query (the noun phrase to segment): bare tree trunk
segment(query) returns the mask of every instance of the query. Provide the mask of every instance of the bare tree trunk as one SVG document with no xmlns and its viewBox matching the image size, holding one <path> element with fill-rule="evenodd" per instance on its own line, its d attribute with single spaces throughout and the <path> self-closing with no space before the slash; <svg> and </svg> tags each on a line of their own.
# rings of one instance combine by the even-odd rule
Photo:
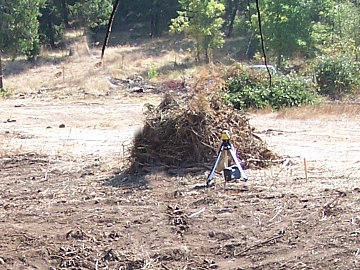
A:
<svg viewBox="0 0 360 270">
<path fill-rule="evenodd" d="M 239 8 L 240 2 L 240 0 L 237 0 L 234 5 L 231 16 L 230 21 L 230 22 L 227 35 L 228 38 L 232 37 L 234 25 L 235 20 L 237 12 Z"/>
<path fill-rule="evenodd" d="M 116 12 L 117 9 L 120 2 L 120 0 L 116 0 L 116 2 L 114 4 L 113 9 L 111 15 L 109 19 L 107 30 L 104 41 L 102 49 L 101 58 L 102 60 L 105 52 L 105 49 L 107 45 L 111 30 L 113 22 Z"/>
<path fill-rule="evenodd" d="M 61 4 L 60 4 L 62 9 L 62 13 L 64 17 L 64 21 L 67 28 L 69 28 L 69 14 L 68 16 L 69 12 L 66 4 L 66 1 L 65 0 L 61 0 Z"/>
<path fill-rule="evenodd" d="M 0 54 L 0 90 L 4 89 L 3 88 L 3 80 L 2 65 L 2 61 L 1 52 Z"/>
</svg>

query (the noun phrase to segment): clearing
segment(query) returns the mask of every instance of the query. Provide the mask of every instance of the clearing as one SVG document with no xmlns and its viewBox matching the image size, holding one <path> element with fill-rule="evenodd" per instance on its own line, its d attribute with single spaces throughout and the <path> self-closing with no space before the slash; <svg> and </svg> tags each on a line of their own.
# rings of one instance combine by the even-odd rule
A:
<svg viewBox="0 0 360 270">
<path fill-rule="evenodd" d="M 263 170 L 248 169 L 249 182 L 243 183 L 224 183 L 222 177 L 216 176 L 216 187 L 204 188 L 207 175 L 170 176 L 160 173 L 138 178 L 128 177 L 122 173 L 126 165 L 127 150 L 134 134 L 143 125 L 143 104 L 160 102 L 164 91 L 157 92 L 150 84 L 144 93 L 118 89 L 117 81 L 109 78 L 125 78 L 140 71 L 130 69 L 125 63 L 131 63 L 135 67 L 149 67 L 154 61 L 139 48 L 126 47 L 122 52 L 113 51 L 104 68 L 99 68 L 95 58 L 78 59 L 20 72 L 20 76 L 8 74 L 7 85 L 20 91 L 10 99 L 0 99 L 0 218 L 0 269 L 257 269 L 360 269 L 360 222 L 359 151 L 360 131 L 357 105 L 336 105 L 313 109 L 306 108 L 278 113 L 249 114 L 250 122 L 255 128 L 255 133 L 267 142 L 270 148 L 287 159 L 284 165 L 275 165 Z M 165 61 L 172 62 L 175 56 L 171 54 Z M 336 106 L 349 108 L 336 110 Z M 113 63 L 114 69 L 106 70 Z M 180 81 L 173 81 L 176 88 Z"/>
</svg>

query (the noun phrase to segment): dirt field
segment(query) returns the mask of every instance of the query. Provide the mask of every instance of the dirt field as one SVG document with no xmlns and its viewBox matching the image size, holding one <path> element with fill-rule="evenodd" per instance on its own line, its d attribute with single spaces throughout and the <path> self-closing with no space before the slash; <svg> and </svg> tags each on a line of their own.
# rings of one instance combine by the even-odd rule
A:
<svg viewBox="0 0 360 270">
<path fill-rule="evenodd" d="M 217 175 L 215 187 L 205 189 L 206 175 L 171 177 L 160 174 L 134 179 L 121 174 L 132 135 L 141 127 L 144 98 L 129 95 L 126 99 L 112 98 L 68 102 L 55 100 L 43 101 L 39 98 L 0 100 L 0 191 L 0 269 L 244 269 L 360 269 L 360 227 L 359 146 L 360 136 L 359 117 L 328 116 L 320 115 L 305 119 L 268 114 L 250 115 L 251 123 L 256 129 L 256 133 L 268 142 L 269 147 L 286 158 L 286 166 L 275 165 L 265 170 L 247 170 L 249 181 L 245 183 L 226 183 Z"/>
</svg>

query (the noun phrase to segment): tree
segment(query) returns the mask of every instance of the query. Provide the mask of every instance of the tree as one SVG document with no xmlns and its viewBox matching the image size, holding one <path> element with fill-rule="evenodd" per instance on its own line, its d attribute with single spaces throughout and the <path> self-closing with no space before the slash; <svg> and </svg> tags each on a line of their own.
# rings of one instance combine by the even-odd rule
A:
<svg viewBox="0 0 360 270">
<path fill-rule="evenodd" d="M 195 57 L 196 61 L 201 61 L 200 55 L 203 53 L 207 61 L 211 60 L 211 53 L 214 48 L 221 48 L 224 43 L 224 35 L 221 31 L 223 23 L 222 17 L 225 9 L 224 5 L 215 0 L 179 0 L 182 10 L 178 12 L 178 17 L 171 20 L 170 31 L 171 32 L 185 33 L 185 35 L 195 42 Z"/>
<path fill-rule="evenodd" d="M 176 17 L 176 12 L 179 4 L 177 0 L 170 0 L 166 1 L 156 0 L 146 1 L 150 6 L 149 8 L 145 8 L 148 10 L 147 14 L 150 20 L 150 33 L 152 37 L 159 36 L 163 33 L 162 32 L 168 29 L 169 23 L 172 18 Z"/>
<path fill-rule="evenodd" d="M 360 55 L 359 47 L 360 45 L 360 8 L 358 0 L 354 0 L 350 1 L 346 0 L 341 1 L 335 0 L 312 0 L 312 18 L 315 22 L 314 26 L 313 37 L 316 43 L 319 54 L 323 54 L 331 56 L 337 55 L 340 56 L 344 55 L 345 53 L 358 60 Z"/>
<path fill-rule="evenodd" d="M 72 5 L 68 5 L 69 13 L 69 20 L 72 20 L 75 25 L 77 24 L 84 28 L 84 32 L 88 27 L 95 28 L 101 26 L 106 25 L 111 14 L 113 5 L 112 4 L 112 0 L 81 0 L 76 2 Z"/>
<path fill-rule="evenodd" d="M 120 0 L 116 0 L 113 7 L 110 18 L 109 19 L 108 26 L 107 24 L 107 29 L 104 41 L 103 43 L 101 55 L 101 59 L 103 59 L 105 51 L 110 35 L 114 18 L 118 7 L 120 2 Z"/>
<path fill-rule="evenodd" d="M 276 57 L 277 66 L 280 67 L 283 57 L 291 57 L 296 52 L 309 53 L 313 48 L 311 12 L 311 6 L 307 0 L 279 0 L 275 1 L 267 0 L 263 0 L 260 4 L 262 23 L 262 28 L 266 47 L 271 54 Z"/>
<path fill-rule="evenodd" d="M 120 4 L 114 20 L 114 29 L 132 29 L 134 30 L 133 34 L 140 32 L 139 35 L 144 35 L 154 37 L 161 36 L 164 32 L 168 32 L 169 25 L 171 19 L 176 17 L 179 6 L 178 0 L 146 0 L 148 1 L 140 0 L 122 0 Z"/>
<path fill-rule="evenodd" d="M 240 6 L 241 2 L 243 2 L 243 0 L 226 0 L 224 6 L 225 4 L 225 13 L 226 21 L 228 28 L 226 36 L 228 38 L 232 37 L 233 33 L 234 25 L 237 13 L 238 13 Z"/>
<path fill-rule="evenodd" d="M 38 33 L 39 25 L 38 18 L 40 15 L 40 7 L 44 4 L 44 0 L 14 0 L 10 1 L 4 1 L 0 6 L 0 46 L 2 53 L 9 54 L 14 58 L 19 55 L 26 54 L 30 56 L 34 56 L 38 53 L 39 37 Z M 2 81 L 2 77 L 0 77 L 1 82 L 0 83 L 1 89 L 3 86 Z"/>
<path fill-rule="evenodd" d="M 66 10 L 67 4 L 62 1 L 50 0 L 46 0 L 46 4 L 40 9 L 42 15 L 39 19 L 40 27 L 39 32 L 40 30 L 40 41 L 46 44 L 50 44 L 51 48 L 56 48 L 56 42 L 62 39 L 64 31 L 68 23 L 68 18 Z"/>
<path fill-rule="evenodd" d="M 10 54 L 14 57 L 21 54 L 25 54 L 32 50 L 39 42 L 38 35 L 38 28 L 39 24 L 38 19 L 40 15 L 39 9 L 44 4 L 44 0 L 15 0 L 13 1 L 7 1 L 0 6 L 0 48 L 6 53 Z"/>
</svg>

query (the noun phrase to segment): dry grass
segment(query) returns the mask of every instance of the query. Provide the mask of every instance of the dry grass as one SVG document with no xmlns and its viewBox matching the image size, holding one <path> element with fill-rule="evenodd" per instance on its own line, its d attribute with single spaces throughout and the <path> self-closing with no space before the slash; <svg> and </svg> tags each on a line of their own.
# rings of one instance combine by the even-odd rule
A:
<svg viewBox="0 0 360 270">
<path fill-rule="evenodd" d="M 188 49 L 189 45 L 185 43 L 170 39 L 151 39 L 136 43 L 129 43 L 119 46 L 113 46 L 106 49 L 103 61 L 100 60 L 101 46 L 96 47 L 77 31 L 67 33 L 68 40 L 66 49 L 53 51 L 44 48 L 36 66 L 24 59 L 17 59 L 13 61 L 4 58 L 4 85 L 6 90 L 16 96 L 21 95 L 34 95 L 46 93 L 49 98 L 67 99 L 72 97 L 81 98 L 96 98 L 107 95 L 110 89 L 109 84 L 109 78 L 123 79 L 137 74 L 147 78 L 149 69 L 155 68 L 158 75 L 151 81 L 184 80 L 188 83 L 191 77 L 196 76 L 204 84 L 194 85 L 194 92 L 201 88 L 205 97 L 208 89 L 212 87 L 208 82 L 216 78 L 215 86 L 221 84 L 218 80 L 227 69 L 225 65 L 207 66 L 195 65 L 191 62 L 192 57 Z M 339 117 L 354 117 L 359 115 L 360 106 L 356 104 L 318 104 L 320 105 L 286 109 L 278 113 L 278 117 L 299 119 Z M 75 48 L 76 54 L 69 57 L 69 47 Z M 267 109 L 257 113 L 269 113 L 271 109 Z"/>
<path fill-rule="evenodd" d="M 328 119 L 337 118 L 335 119 L 342 118 L 357 118 L 360 114 L 360 104 L 336 103 L 322 103 L 322 104 L 300 107 L 295 107 L 286 109 L 279 112 L 278 115 L 279 118 L 298 119 Z"/>
<path fill-rule="evenodd" d="M 100 60 L 101 47 L 89 46 L 87 39 L 79 35 L 79 33 L 70 33 L 70 37 L 73 41 L 65 49 L 55 51 L 44 49 L 36 65 L 28 62 L 24 59 L 18 59 L 14 62 L 9 59 L 4 59 L 4 85 L 6 89 L 16 96 L 20 94 L 28 95 L 46 91 L 49 96 L 58 98 L 65 96 L 73 96 L 80 93 L 85 96 L 100 96 L 105 95 L 109 90 L 108 82 L 110 78 L 116 78 L 123 79 L 136 74 L 140 75 L 146 78 L 148 72 L 152 67 L 156 68 L 158 75 L 154 80 L 177 79 L 186 76 L 191 76 L 194 71 L 190 64 L 188 69 L 185 65 L 178 67 L 190 59 L 190 55 L 188 51 L 180 49 L 178 50 L 169 46 L 169 42 L 160 40 L 154 40 L 142 45 L 126 45 L 110 47 L 106 49 L 103 61 Z M 73 56 L 69 56 L 70 49 L 75 52 Z"/>
</svg>

